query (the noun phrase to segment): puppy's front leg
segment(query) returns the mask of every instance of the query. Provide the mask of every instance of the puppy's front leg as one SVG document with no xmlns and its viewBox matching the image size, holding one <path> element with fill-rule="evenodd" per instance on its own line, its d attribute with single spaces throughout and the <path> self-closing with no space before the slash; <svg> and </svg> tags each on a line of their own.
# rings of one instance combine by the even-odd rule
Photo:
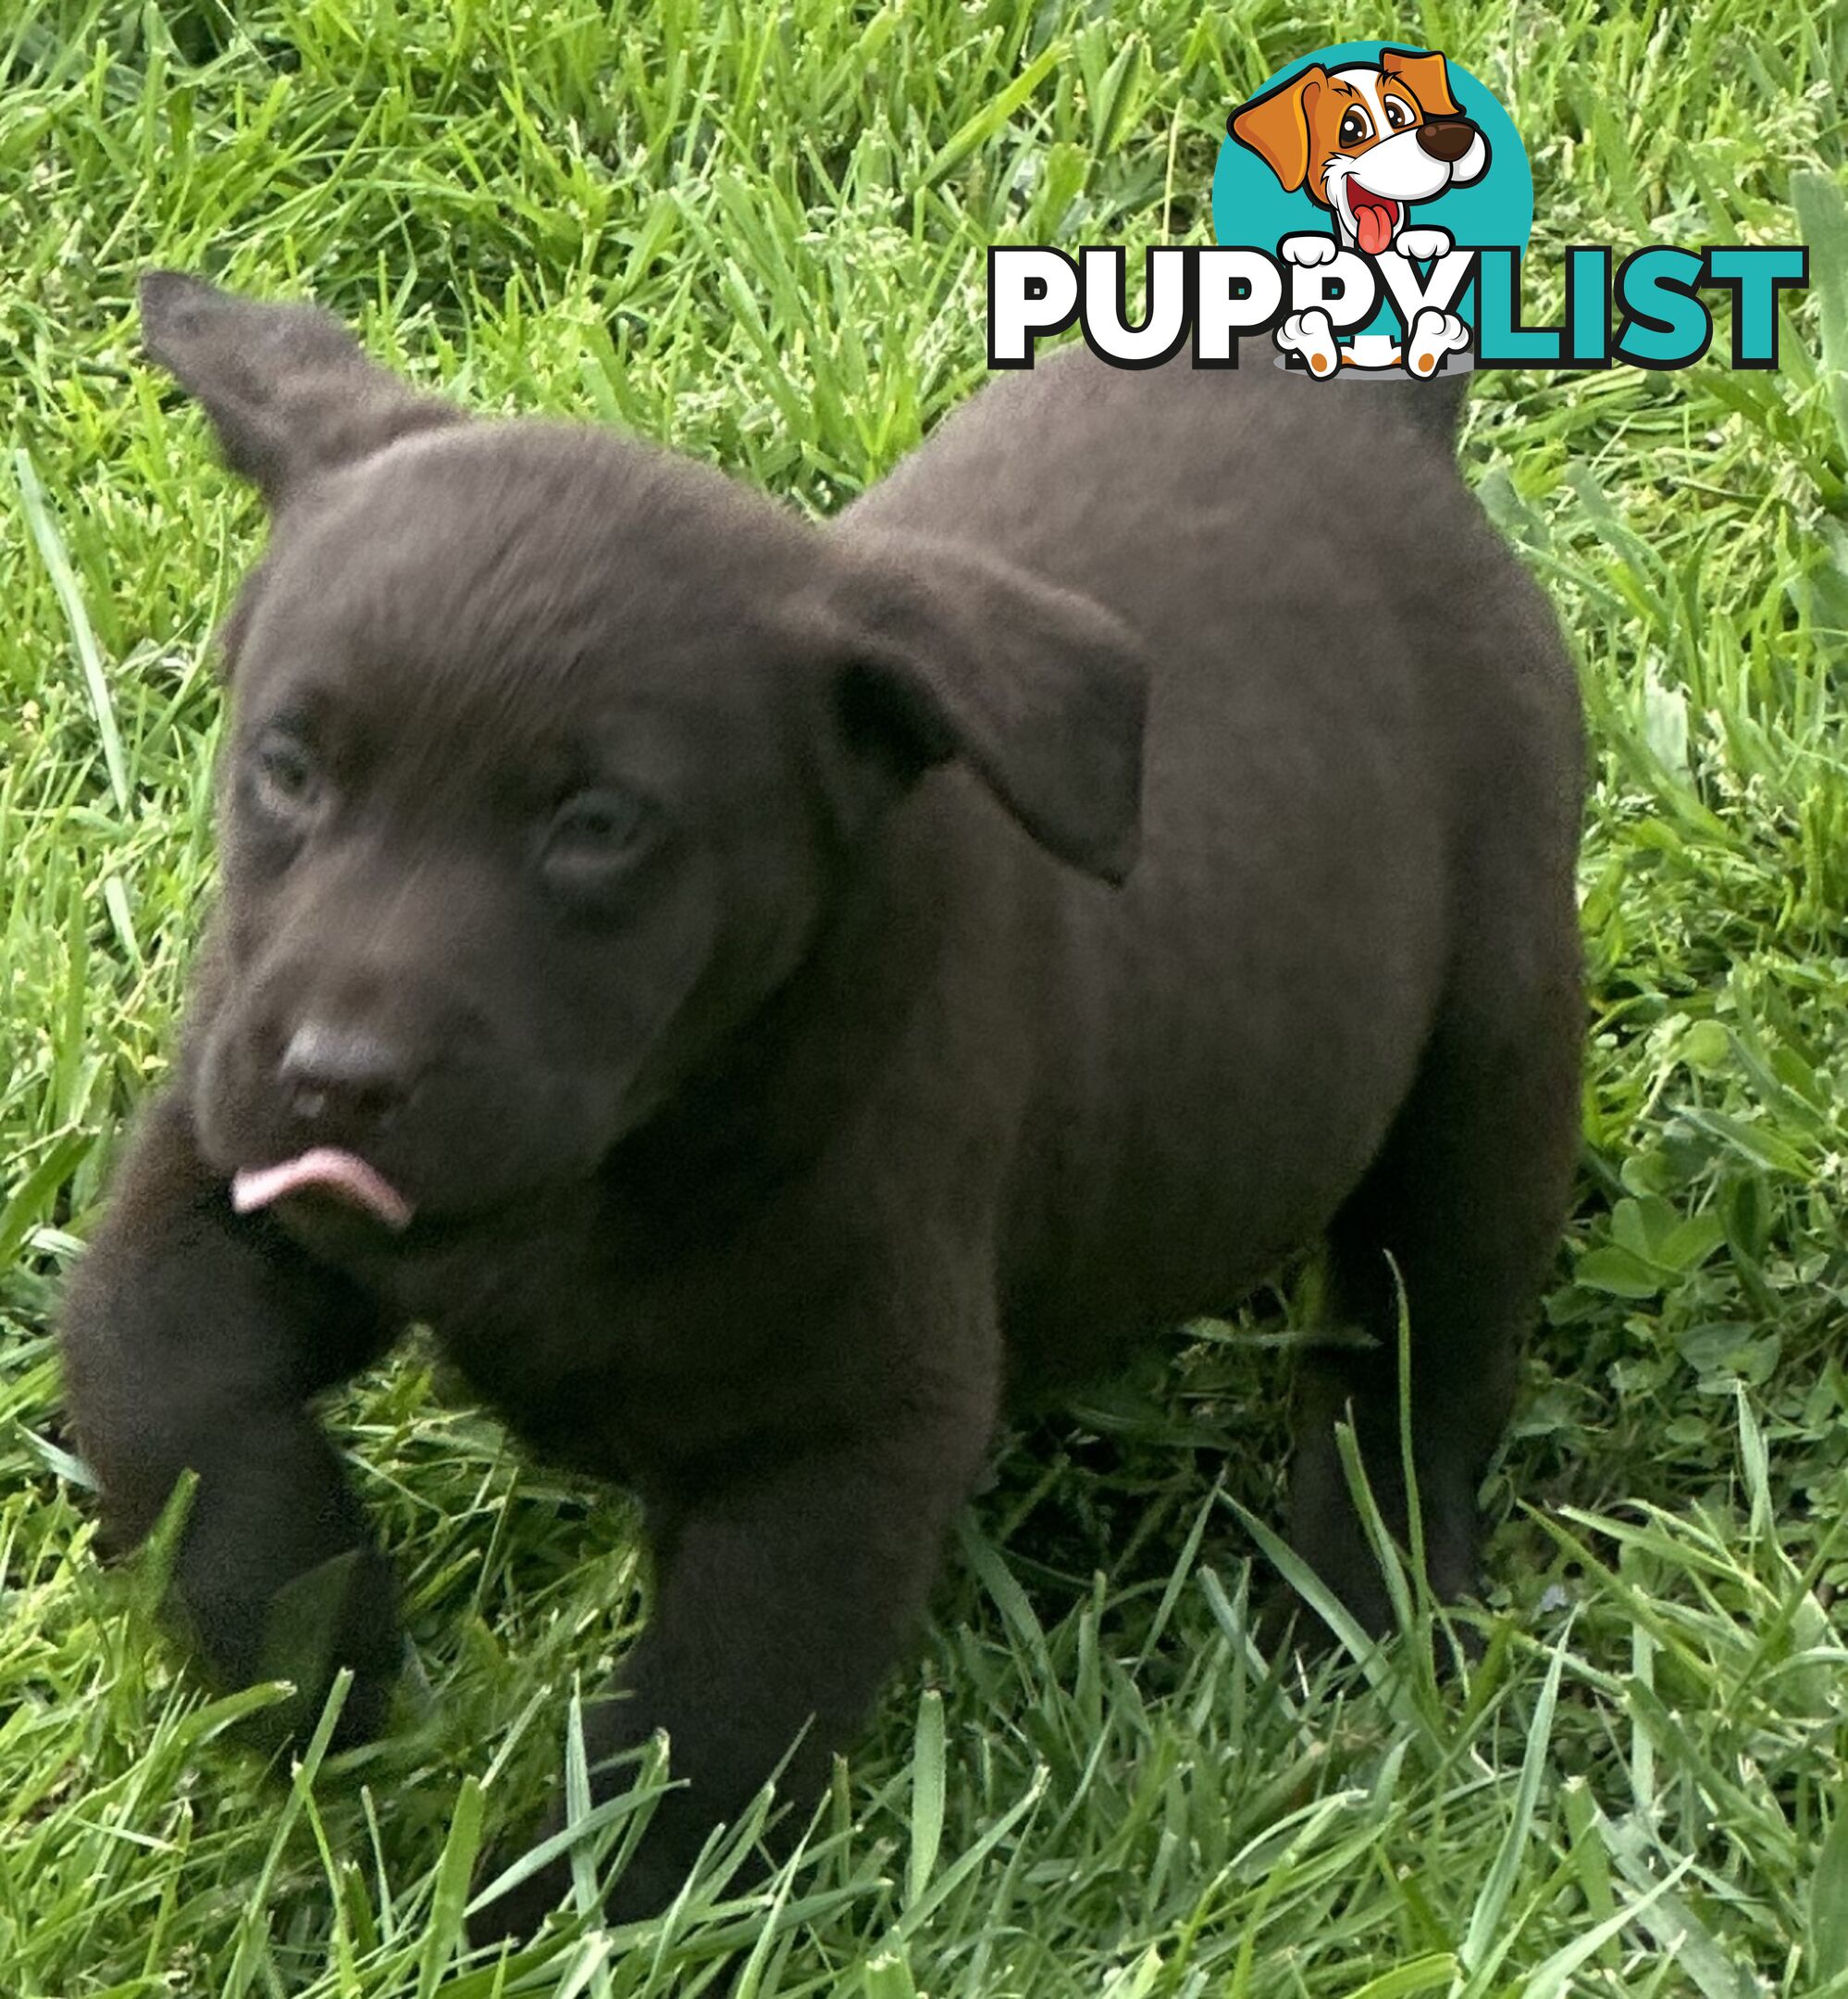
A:
<svg viewBox="0 0 1848 1999">
<path fill-rule="evenodd" d="M 800 1456 L 740 1469 L 697 1496 L 672 1500 L 653 1515 L 659 1588 L 653 1621 L 607 1696 L 585 1717 L 594 1796 L 609 1794 L 633 1779 L 627 1767 L 600 1773 L 594 1768 L 666 1731 L 671 1740 L 671 1775 L 686 1785 L 661 1799 L 643 1842 L 606 1902 L 611 1920 L 640 1919 L 674 1898 L 713 1826 L 736 1819 L 794 1746 L 777 1790 L 800 1811 L 822 1794 L 833 1753 L 851 1736 L 924 1609 L 948 1523 L 974 1484 L 992 1424 L 992 1405 L 927 1417 L 881 1410 L 876 1437 L 806 1447 Z M 569 1884 L 568 1865 L 557 1862 L 488 1906 L 471 1930 L 477 1940 L 532 1934 Z M 554 1807 L 540 1837 L 560 1830 L 564 1811 Z"/>
<path fill-rule="evenodd" d="M 234 1215 L 225 1183 L 201 1161 L 182 1099 L 169 1092 L 152 1106 L 116 1179 L 101 1228 L 72 1278 L 61 1328 L 67 1390 L 79 1443 L 100 1481 L 107 1540 L 123 1548 L 146 1535 L 186 1470 L 198 1480 L 178 1552 L 174 1585 L 179 1606 L 219 1679 L 235 1685 L 273 1674 L 297 1679 L 299 1695 L 272 1722 L 295 1732 L 314 1726 L 333 1673 L 345 1665 L 355 1672 L 339 1738 L 356 1741 L 380 1725 L 402 1658 L 393 1585 L 335 1455 L 304 1404 L 383 1350 L 391 1329 L 352 1284 L 310 1260 L 267 1218 Z M 277 1604 L 279 1593 L 299 1581 L 304 1595 L 295 1619 Z"/>
</svg>

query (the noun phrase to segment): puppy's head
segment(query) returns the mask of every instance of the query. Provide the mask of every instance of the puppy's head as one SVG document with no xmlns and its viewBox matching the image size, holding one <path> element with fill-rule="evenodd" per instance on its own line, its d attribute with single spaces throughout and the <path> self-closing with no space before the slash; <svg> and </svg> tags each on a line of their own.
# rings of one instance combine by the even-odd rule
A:
<svg viewBox="0 0 1848 1999">
<path fill-rule="evenodd" d="M 223 905 L 189 1066 L 200 1139 L 242 1207 L 338 1202 L 386 1227 L 472 1215 L 586 1178 L 793 975 L 875 824 L 932 764 L 961 758 L 1028 834 L 1077 868 L 1120 879 L 1135 841 L 1144 671 L 1133 638 L 1099 607 L 964 549 L 815 528 L 709 470 L 611 434 L 541 423 L 476 423 L 371 366 L 339 324 L 314 307 L 260 305 L 159 272 L 142 290 L 147 346 L 205 406 L 230 465 L 258 483 L 273 513 L 272 538 L 223 635 L 234 709 L 220 778 Z"/>
<path fill-rule="evenodd" d="M 1406 223 L 1408 204 L 1433 199 L 1448 187 L 1473 182 L 1488 170 L 1488 143 L 1477 125 L 1463 116 L 1451 93 L 1445 56 L 1385 48 L 1378 65 L 1346 65 L 1333 73 L 1312 64 L 1284 84 L 1238 108 L 1228 120 L 1229 134 L 1264 159 L 1287 192 L 1304 189 L 1315 203 L 1333 211 L 1346 236 L 1370 255 L 1387 250 Z"/>
</svg>

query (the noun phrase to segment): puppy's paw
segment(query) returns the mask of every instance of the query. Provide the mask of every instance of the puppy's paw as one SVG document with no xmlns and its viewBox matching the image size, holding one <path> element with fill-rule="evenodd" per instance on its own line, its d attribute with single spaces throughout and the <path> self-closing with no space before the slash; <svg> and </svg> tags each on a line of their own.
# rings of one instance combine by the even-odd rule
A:
<svg viewBox="0 0 1848 1999">
<path fill-rule="evenodd" d="M 395 1583 L 390 1565 L 370 1547 L 352 1548 L 293 1578 L 266 1597 L 262 1576 L 236 1565 L 237 1550 L 216 1539 L 188 1544 L 167 1609 L 178 1629 L 202 1657 L 208 1678 L 229 1689 L 267 1681 L 290 1682 L 296 1691 L 281 1703 L 256 1709 L 233 1727 L 233 1735 L 267 1755 L 305 1744 L 322 1724 L 330 1694 L 342 1670 L 351 1677 L 329 1744 L 341 1753 L 388 1735 L 407 1667 L 415 1671 L 415 1658 L 397 1618 Z M 205 1576 L 202 1557 L 210 1557 L 215 1566 Z"/>
<path fill-rule="evenodd" d="M 571 1920 L 572 1858 L 566 1852 L 554 1856 L 470 1914 L 465 1924 L 471 1946 L 478 1948 L 509 1943 L 520 1946 L 535 1939 L 553 1912 L 563 1910 L 562 1920 Z M 643 1921 L 665 1910 L 684 1885 L 693 1861 L 650 1837 L 630 1857 L 619 1877 L 601 1881 L 601 1911 L 604 1922 L 621 1924 Z M 475 1891 L 478 1895 L 536 1847 L 563 1831 L 565 1823 L 562 1807 L 554 1806 L 540 1822 L 500 1841 L 476 1870 Z"/>
<path fill-rule="evenodd" d="M 1287 317 L 1276 331 L 1276 344 L 1284 353 L 1300 354 L 1310 373 L 1321 379 L 1332 379 L 1338 367 L 1338 348 L 1329 314 L 1317 308 Z"/>
<path fill-rule="evenodd" d="M 1399 235 L 1395 247 L 1407 257 L 1422 261 L 1446 254 L 1455 246 L 1451 235 L 1440 227 L 1406 228 Z"/>
<path fill-rule="evenodd" d="M 572 1877 L 568 1858 L 559 1856 L 467 1916 L 466 1930 L 470 1945 L 476 1949 L 507 1943 L 519 1947 L 535 1939 L 550 1913 L 558 1907 L 571 1888 Z M 539 1836 L 537 1832 L 532 1840 L 509 1840 L 494 1849 L 478 1872 L 478 1893 L 513 1867 Z"/>
<path fill-rule="evenodd" d="M 1321 234 L 1303 234 L 1284 238 L 1279 245 L 1280 253 L 1287 263 L 1305 267 L 1312 267 L 1333 260 L 1340 247 L 1334 237 Z"/>
<path fill-rule="evenodd" d="M 1458 317 L 1428 307 L 1418 314 L 1406 349 L 1405 363 L 1408 372 L 1417 377 L 1430 377 L 1446 354 L 1469 348 L 1470 330 Z"/>
</svg>

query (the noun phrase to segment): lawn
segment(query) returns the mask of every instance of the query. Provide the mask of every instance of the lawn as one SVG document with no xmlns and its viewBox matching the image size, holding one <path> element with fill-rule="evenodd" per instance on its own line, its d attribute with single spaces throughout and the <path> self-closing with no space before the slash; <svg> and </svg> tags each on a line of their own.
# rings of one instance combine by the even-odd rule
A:
<svg viewBox="0 0 1848 1999">
<path fill-rule="evenodd" d="M 1848 1571 L 1848 1376 L 1842 1366 L 1848 1002 L 1848 214 L 1842 204 L 1848 16 L 1787 0 L 1705 0 L 1673 9 L 1431 4 L 1408 16 L 1169 0 L 674 2 L 614 25 L 584 0 L 0 1 L 0 1994 L 6 1999 L 669 1993 L 1023 1995 L 1848 1993 L 1848 1674 L 1838 1607 Z M 1582 666 L 1596 762 L 1581 889 L 1594 1003 L 1580 1192 L 1513 1436 L 1486 1490 L 1492 1583 L 1461 1668 L 1434 1675 L 1428 1607 L 1410 1605 L 1414 1642 L 1314 1667 L 1267 1663 L 1247 1618 L 1259 1522 L 1277 1519 L 1291 1283 L 1009 1452 L 970 1518 L 929 1633 L 818 1815 L 800 1859 L 764 1891 L 727 1887 L 724 1853 L 661 1922 L 611 1934 L 587 1916 L 505 1963 L 467 1959 L 459 1919 L 477 1848 L 533 1808 L 563 1749 L 572 1687 L 602 1677 L 642 1613 L 633 1521 L 624 1504 L 521 1461 L 415 1345 L 334 1412 L 402 1568 L 421 1677 L 402 1731 L 377 1749 L 265 1770 L 233 1738 L 253 1698 L 214 1702 L 159 1633 L 155 1564 L 105 1571 L 61 1417 L 51 1328 L 62 1273 L 91 1226 L 124 1122 L 164 1071 L 183 972 L 213 878 L 208 780 L 221 710 L 207 639 L 262 532 L 255 502 L 217 466 L 201 421 L 138 356 L 130 300 L 141 267 L 175 263 L 270 295 L 308 291 L 362 326 L 373 351 L 479 411 L 540 411 L 635 428 L 824 512 L 877 476 L 983 379 L 986 243 L 1209 241 L 1208 188 L 1227 110 L 1296 54 L 1382 30 L 1446 51 L 1494 86 L 1529 143 L 1538 195 L 1528 317 L 1557 318 L 1565 244 L 1809 241 L 1815 289 L 1786 303 L 1780 373 L 1728 373 L 1718 352 L 1687 374 L 1482 375 L 1463 444 L 1470 479 L 1556 600 Z"/>
</svg>

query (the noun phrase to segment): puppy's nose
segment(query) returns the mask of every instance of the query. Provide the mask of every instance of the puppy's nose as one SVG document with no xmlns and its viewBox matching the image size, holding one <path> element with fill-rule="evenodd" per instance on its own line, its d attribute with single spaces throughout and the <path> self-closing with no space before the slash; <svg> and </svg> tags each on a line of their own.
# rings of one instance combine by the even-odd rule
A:
<svg viewBox="0 0 1848 1999">
<path fill-rule="evenodd" d="M 296 1115 L 308 1123 L 331 1113 L 379 1118 L 401 1107 L 408 1098 L 415 1076 L 405 1051 L 369 1031 L 310 1021 L 296 1028 L 284 1051 L 278 1074 Z"/>
<path fill-rule="evenodd" d="M 1427 120 L 1417 128 L 1417 136 L 1420 148 L 1434 158 L 1447 163 L 1460 159 L 1469 150 L 1476 136 L 1477 128 L 1466 118 Z"/>
</svg>

